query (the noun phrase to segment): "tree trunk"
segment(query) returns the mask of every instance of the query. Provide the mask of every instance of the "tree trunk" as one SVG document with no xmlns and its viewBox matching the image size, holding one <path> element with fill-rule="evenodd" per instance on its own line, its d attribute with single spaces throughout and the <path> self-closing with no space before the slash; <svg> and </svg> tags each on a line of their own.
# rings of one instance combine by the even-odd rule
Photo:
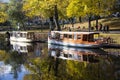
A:
<svg viewBox="0 0 120 80">
<path fill-rule="evenodd" d="M 62 27 L 64 27 L 65 23 L 64 25 L 64 20 L 62 20 Z"/>
<path fill-rule="evenodd" d="M 96 26 L 98 26 L 98 16 L 96 16 Z"/>
<path fill-rule="evenodd" d="M 23 29 L 24 30 L 26 30 L 26 27 L 24 26 L 24 22 L 21 22 Z"/>
<path fill-rule="evenodd" d="M 54 10 L 55 11 L 54 16 L 55 20 L 55 24 L 57 28 L 57 31 L 61 31 L 61 28 L 58 21 L 58 14 L 57 5 L 55 5 Z"/>
<path fill-rule="evenodd" d="M 53 17 L 49 17 L 50 20 L 49 25 L 50 31 L 53 30 L 54 30 L 53 23 Z"/>
<path fill-rule="evenodd" d="M 91 17 L 90 15 L 88 21 L 89 19 L 88 23 L 89 21 L 88 26 L 88 30 L 90 33 L 91 29 Z"/>
<path fill-rule="evenodd" d="M 81 15 L 79 18 L 79 21 L 81 24 L 82 20 Z"/>
<path fill-rule="evenodd" d="M 72 27 L 74 27 L 74 21 L 72 17 L 71 19 L 72 23 Z"/>
<path fill-rule="evenodd" d="M 64 25 L 64 20 L 62 20 L 62 28 L 63 30 L 65 23 Z"/>
<path fill-rule="evenodd" d="M 43 22 L 44 21 L 40 20 L 41 26 L 40 30 L 41 28 L 41 33 L 43 30 L 43 25 L 44 27 Z"/>
</svg>

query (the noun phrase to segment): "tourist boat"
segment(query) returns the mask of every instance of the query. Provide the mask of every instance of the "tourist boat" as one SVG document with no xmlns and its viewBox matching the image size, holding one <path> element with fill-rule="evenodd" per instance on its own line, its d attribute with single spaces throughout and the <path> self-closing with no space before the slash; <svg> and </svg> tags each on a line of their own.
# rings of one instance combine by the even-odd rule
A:
<svg viewBox="0 0 120 80">
<path fill-rule="evenodd" d="M 48 43 L 50 44 L 54 44 L 66 46 L 80 47 L 89 48 L 97 48 L 101 47 L 106 44 L 108 43 L 101 37 L 100 38 L 100 34 L 97 32 L 73 32 L 59 31 L 51 31 L 48 35 Z"/>
<path fill-rule="evenodd" d="M 86 62 L 94 62 L 99 61 L 95 59 L 98 59 L 96 57 L 100 56 L 101 54 L 101 56 L 106 54 L 108 53 L 101 49 L 88 49 L 82 48 L 68 47 L 64 46 L 63 48 L 63 46 L 51 45 L 49 43 L 48 48 L 49 52 L 49 56 L 56 58 L 62 59 L 65 60 L 72 60 L 82 62 L 86 61 L 84 62 L 88 61 Z"/>
<path fill-rule="evenodd" d="M 46 42 L 47 40 L 47 34 L 44 33 L 34 32 L 20 31 L 14 31 L 10 32 L 10 40 L 9 38 L 10 41 L 23 42 Z"/>
<path fill-rule="evenodd" d="M 34 40 L 34 36 L 35 38 L 34 33 L 35 32 L 31 32 L 21 31 L 12 31 L 14 32 L 10 32 L 10 41 L 24 42 L 33 42 Z"/>
</svg>

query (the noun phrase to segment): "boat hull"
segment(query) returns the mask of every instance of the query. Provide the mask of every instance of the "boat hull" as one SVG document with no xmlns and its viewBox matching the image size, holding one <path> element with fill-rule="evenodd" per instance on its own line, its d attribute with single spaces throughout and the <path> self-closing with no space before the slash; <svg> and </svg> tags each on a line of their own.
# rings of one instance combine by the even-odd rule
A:
<svg viewBox="0 0 120 80">
<path fill-rule="evenodd" d="M 48 39 L 48 44 L 52 44 L 64 46 L 73 47 L 88 48 L 99 48 L 103 46 L 99 44 L 100 45 L 96 44 L 82 44 L 70 43 L 58 41 L 56 40 Z"/>
</svg>

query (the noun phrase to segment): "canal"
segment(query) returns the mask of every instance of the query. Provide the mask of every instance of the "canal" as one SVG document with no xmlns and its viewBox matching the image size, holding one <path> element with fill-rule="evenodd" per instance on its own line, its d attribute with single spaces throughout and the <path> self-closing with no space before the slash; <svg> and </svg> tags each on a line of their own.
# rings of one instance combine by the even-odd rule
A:
<svg viewBox="0 0 120 80">
<path fill-rule="evenodd" d="M 92 49 L 76 48 L 70 47 L 66 47 L 53 45 L 49 45 L 46 43 L 28 43 L 12 42 L 6 41 L 3 35 L 0 35 L 0 80 L 109 80 L 120 80 L 120 49 L 116 48 L 110 48 Z"/>
</svg>

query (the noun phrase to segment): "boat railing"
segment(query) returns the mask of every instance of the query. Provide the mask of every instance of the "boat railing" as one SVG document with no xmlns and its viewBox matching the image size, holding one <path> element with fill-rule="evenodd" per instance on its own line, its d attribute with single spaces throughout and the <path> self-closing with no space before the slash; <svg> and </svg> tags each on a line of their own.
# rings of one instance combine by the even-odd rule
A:
<svg viewBox="0 0 120 80">
<path fill-rule="evenodd" d="M 101 37 L 99 38 L 94 40 L 95 42 L 99 43 L 103 43 L 112 44 L 117 42 L 113 39 L 114 38 L 107 37 Z"/>
</svg>

